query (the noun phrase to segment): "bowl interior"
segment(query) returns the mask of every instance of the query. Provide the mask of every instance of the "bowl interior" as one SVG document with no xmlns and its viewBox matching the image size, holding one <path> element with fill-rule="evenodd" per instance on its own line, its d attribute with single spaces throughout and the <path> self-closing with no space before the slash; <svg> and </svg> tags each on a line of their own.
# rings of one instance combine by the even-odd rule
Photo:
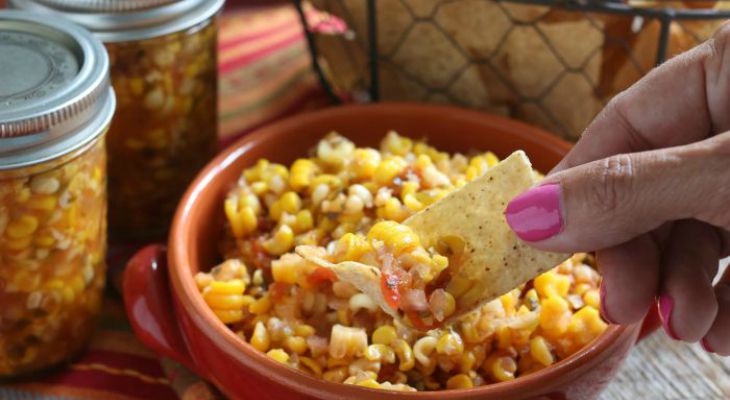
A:
<svg viewBox="0 0 730 400">
<path fill-rule="evenodd" d="M 267 126 L 241 139 L 218 156 L 199 174 L 179 205 L 170 237 L 170 278 L 179 300 L 194 311 L 192 317 L 199 321 L 199 326 L 243 363 L 265 363 L 268 371 L 282 376 L 303 391 L 314 390 L 312 384 L 320 391 L 337 390 L 363 394 L 366 389 L 340 385 L 314 379 L 272 361 L 248 346 L 217 320 L 198 293 L 192 277 L 198 271 L 207 271 L 220 260 L 218 243 L 223 231 L 224 214 L 222 204 L 227 193 L 239 178 L 243 169 L 253 165 L 261 158 L 288 165 L 297 158 L 304 156 L 327 132 L 336 131 L 355 141 L 356 145 L 377 147 L 380 140 L 390 129 L 413 138 L 423 138 L 442 151 L 463 152 L 471 150 L 492 151 L 502 158 L 519 149 L 525 150 L 535 167 L 542 172 L 548 172 L 569 150 L 569 144 L 536 128 L 503 118 L 451 107 L 428 105 L 382 103 L 374 105 L 344 106 L 301 115 Z M 418 398 L 458 398 L 451 395 L 461 392 L 472 394 L 511 394 L 517 385 L 537 390 L 548 380 L 553 380 L 574 366 L 587 362 L 589 355 L 599 353 L 623 333 L 623 327 L 611 326 L 604 334 L 578 353 L 546 369 L 517 380 L 473 389 L 441 392 L 419 393 Z M 373 398 L 390 398 L 389 392 L 375 391 Z"/>
</svg>

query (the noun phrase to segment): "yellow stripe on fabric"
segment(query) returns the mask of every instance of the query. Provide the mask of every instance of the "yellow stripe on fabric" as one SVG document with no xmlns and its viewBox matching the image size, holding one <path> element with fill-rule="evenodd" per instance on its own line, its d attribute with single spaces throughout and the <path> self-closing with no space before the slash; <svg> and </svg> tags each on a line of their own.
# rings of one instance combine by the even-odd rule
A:
<svg viewBox="0 0 730 400">
<path fill-rule="evenodd" d="M 95 363 L 90 364 L 72 364 L 71 369 L 82 371 L 97 371 L 104 372 L 111 375 L 124 376 L 132 377 L 146 383 L 152 384 L 169 385 L 169 380 L 165 378 L 157 378 L 144 374 L 140 373 L 137 371 L 129 369 L 119 369 L 107 366 L 103 364 Z"/>
</svg>

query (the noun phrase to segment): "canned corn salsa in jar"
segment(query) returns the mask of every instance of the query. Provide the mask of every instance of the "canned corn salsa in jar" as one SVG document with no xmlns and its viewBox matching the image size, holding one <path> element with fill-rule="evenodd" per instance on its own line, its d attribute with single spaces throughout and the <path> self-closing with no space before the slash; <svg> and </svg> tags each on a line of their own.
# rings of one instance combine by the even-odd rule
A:
<svg viewBox="0 0 730 400">
<path fill-rule="evenodd" d="M 15 7 L 57 16 L 61 15 L 89 29 L 104 42 L 110 56 L 112 84 L 117 95 L 117 111 L 108 135 L 110 234 L 114 239 L 135 240 L 161 239 L 167 229 L 178 200 L 191 180 L 215 152 L 217 128 L 217 14 L 225 1 L 218 0 L 13 0 L 8 3 Z"/>
<path fill-rule="evenodd" d="M 106 162 L 104 137 L 114 112 L 115 100 L 108 76 L 108 58 L 103 45 L 87 31 L 68 22 L 54 21 L 53 26 L 41 24 L 38 15 L 16 11 L 0 11 L 0 149 L 0 380 L 35 372 L 68 360 L 79 352 L 87 342 L 100 309 L 105 278 L 106 220 Z"/>
</svg>

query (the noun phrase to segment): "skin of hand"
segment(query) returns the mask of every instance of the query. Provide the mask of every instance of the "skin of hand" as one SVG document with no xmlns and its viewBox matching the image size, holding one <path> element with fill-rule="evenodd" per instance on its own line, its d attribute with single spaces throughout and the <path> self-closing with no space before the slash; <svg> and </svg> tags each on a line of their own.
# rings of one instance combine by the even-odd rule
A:
<svg viewBox="0 0 730 400">
<path fill-rule="evenodd" d="M 641 320 L 651 306 L 658 305 L 664 328 L 671 337 L 690 342 L 700 341 L 705 350 L 722 355 L 730 355 L 730 273 L 713 286 L 719 259 L 730 254 L 730 25 L 725 24 L 710 40 L 656 68 L 633 86 L 614 98 L 589 126 L 573 149 L 540 184 L 512 200 L 506 210 L 507 221 L 518 236 L 537 248 L 548 251 L 571 252 L 595 251 L 603 279 L 601 286 L 601 313 L 612 323 L 629 324 Z"/>
</svg>

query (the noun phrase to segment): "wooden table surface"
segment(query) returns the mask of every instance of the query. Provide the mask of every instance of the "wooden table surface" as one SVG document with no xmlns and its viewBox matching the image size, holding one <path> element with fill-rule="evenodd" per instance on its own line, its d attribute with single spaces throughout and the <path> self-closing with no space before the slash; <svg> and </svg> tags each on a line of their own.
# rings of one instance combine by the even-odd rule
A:
<svg viewBox="0 0 730 400">
<path fill-rule="evenodd" d="M 690 344 L 672 340 L 663 331 L 659 330 L 636 346 L 631 353 L 619 374 L 609 385 L 599 400 L 713 400 L 730 399 L 730 357 L 724 358 L 707 353 L 697 344 Z M 721 269 L 727 268 L 728 261 L 726 258 Z"/>
</svg>

